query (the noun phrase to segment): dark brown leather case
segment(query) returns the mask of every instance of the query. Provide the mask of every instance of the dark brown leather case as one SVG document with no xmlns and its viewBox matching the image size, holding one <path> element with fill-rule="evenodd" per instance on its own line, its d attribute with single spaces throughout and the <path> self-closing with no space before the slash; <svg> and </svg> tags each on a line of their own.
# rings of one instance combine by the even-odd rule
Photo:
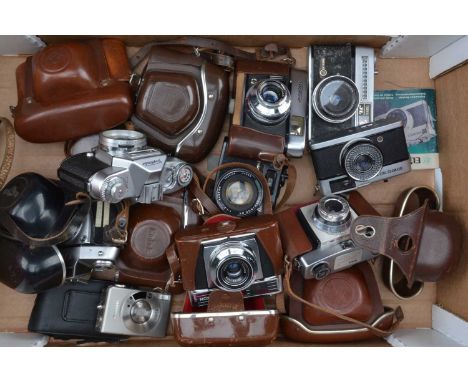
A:
<svg viewBox="0 0 468 382">
<path fill-rule="evenodd" d="M 18 104 L 14 110 L 15 127 L 17 134 L 27 141 L 39 143 L 63 141 L 93 134 L 116 126 L 126 121 L 131 116 L 133 105 L 129 82 L 130 72 L 125 46 L 119 39 L 91 39 L 80 42 L 73 42 L 49 46 L 30 57 L 16 69 Z"/>
<path fill-rule="evenodd" d="M 431 282 L 437 281 L 449 272 L 458 260 L 461 252 L 462 238 L 461 226 L 447 213 L 431 210 L 427 202 L 423 206 L 408 214 L 401 217 L 389 218 L 373 216 L 360 216 L 353 223 L 351 227 L 351 234 L 353 241 L 362 247 L 390 258 L 397 264 L 408 281 L 408 287 L 411 287 L 414 281 Z"/>
<path fill-rule="evenodd" d="M 383 307 L 376 280 L 371 267 L 368 263 L 361 263 L 351 268 L 332 274 L 322 280 L 304 280 L 298 272 L 293 272 L 291 280 L 291 286 L 296 293 L 312 303 L 350 317 L 367 323 L 379 329 L 386 330 L 393 324 L 394 310 Z M 281 316 L 281 327 L 284 334 L 287 338 L 301 342 L 318 342 L 322 343 L 337 342 L 342 342 L 367 339 L 374 336 L 369 329 L 344 321 L 331 315 L 306 306 L 292 298 L 288 299 L 288 315 Z"/>
<path fill-rule="evenodd" d="M 235 220 L 225 221 L 215 224 L 191 227 L 180 231 L 175 234 L 175 239 L 176 249 L 179 257 L 184 290 L 196 290 L 195 277 L 195 271 L 198 258 L 200 254 L 201 245 L 204 240 L 211 240 L 228 236 L 239 235 L 250 233 L 254 233 L 257 239 L 260 243 L 271 260 L 275 274 L 281 274 L 283 265 L 283 254 L 279 232 L 278 223 L 275 217 L 271 215 L 263 215 L 259 216 Z"/>
<path fill-rule="evenodd" d="M 181 52 L 163 46 L 156 46 L 151 49 L 149 58 L 138 93 L 135 113 L 131 119 L 137 129 L 145 132 L 151 144 L 188 162 L 197 162 L 203 159 L 215 144 L 224 123 L 228 102 L 228 73 L 221 67 L 208 62 L 204 58 Z"/>
<path fill-rule="evenodd" d="M 170 277 L 170 269 L 168 261 L 166 257 L 166 249 L 172 244 L 174 235 L 181 225 L 181 219 L 179 214 L 172 208 L 166 206 L 154 205 L 133 205 L 130 209 L 130 215 L 128 227 L 128 239 L 126 245 L 121 252 L 116 265 L 118 269 L 118 282 L 133 285 L 164 288 Z"/>
<path fill-rule="evenodd" d="M 173 313 L 171 317 L 174 335 L 178 343 L 185 346 L 261 346 L 269 344 L 276 338 L 279 325 L 279 315 L 277 310 L 244 310 L 244 300 L 241 292 L 234 293 L 218 290 L 211 293 L 207 312 L 197 313 Z"/>
</svg>

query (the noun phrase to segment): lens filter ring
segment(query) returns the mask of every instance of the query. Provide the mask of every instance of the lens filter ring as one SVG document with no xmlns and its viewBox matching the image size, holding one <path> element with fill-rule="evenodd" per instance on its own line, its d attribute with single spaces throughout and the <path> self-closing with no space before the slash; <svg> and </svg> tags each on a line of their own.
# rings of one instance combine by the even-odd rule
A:
<svg viewBox="0 0 468 382">
<path fill-rule="evenodd" d="M 341 123 L 346 121 L 355 115 L 359 105 L 360 96 L 357 86 L 350 78 L 339 75 L 324 78 L 315 88 L 312 95 L 312 106 L 317 115 L 326 122 L 335 123 Z"/>
<path fill-rule="evenodd" d="M 348 176 L 355 180 L 365 182 L 369 181 L 377 176 L 381 172 L 383 165 L 383 154 L 377 147 L 370 143 L 357 143 L 348 149 L 343 157 L 343 166 Z"/>
<path fill-rule="evenodd" d="M 99 136 L 99 147 L 103 150 L 112 154 L 114 153 L 135 151 L 144 149 L 147 145 L 147 141 L 146 136 L 142 133 L 137 131 L 120 129 L 114 129 L 101 132 Z"/>
<path fill-rule="evenodd" d="M 221 173 L 214 187 L 214 198 L 217 205 L 222 212 L 230 215 L 242 217 L 255 215 L 261 207 L 263 203 L 264 193 L 263 187 L 261 182 L 256 175 L 247 169 L 239 168 L 234 168 Z"/>
<path fill-rule="evenodd" d="M 350 227 L 351 223 L 351 216 L 349 202 L 344 198 L 337 195 L 329 195 L 331 196 L 326 196 L 320 199 L 314 210 L 313 220 L 316 227 L 322 231 L 330 233 L 341 233 Z"/>
</svg>

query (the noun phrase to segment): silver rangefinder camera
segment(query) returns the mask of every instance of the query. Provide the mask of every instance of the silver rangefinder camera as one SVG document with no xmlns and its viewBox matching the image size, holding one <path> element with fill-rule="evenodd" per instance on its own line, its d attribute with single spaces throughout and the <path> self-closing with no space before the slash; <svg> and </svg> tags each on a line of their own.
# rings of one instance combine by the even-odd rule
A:
<svg viewBox="0 0 468 382">
<path fill-rule="evenodd" d="M 101 133 L 99 137 L 99 145 L 95 152 L 86 152 L 74 155 L 64 160 L 58 171 L 58 177 L 79 191 L 88 192 L 92 198 L 112 203 L 116 203 L 128 198 L 135 198 L 137 202 L 147 204 L 161 200 L 164 194 L 174 192 L 188 185 L 192 181 L 193 170 L 187 163 L 177 158 L 169 157 L 161 151 L 147 146 L 146 136 L 139 132 L 127 130 L 109 130 Z"/>
<path fill-rule="evenodd" d="M 97 330 L 102 333 L 136 336 L 165 337 L 169 319 L 171 303 L 171 295 L 166 293 L 133 289 L 118 285 L 113 285 L 104 290 L 102 300 L 98 307 L 98 312 L 96 324 Z"/>
<path fill-rule="evenodd" d="M 322 279 L 331 273 L 343 270 L 361 262 L 367 261 L 378 255 L 356 246 L 350 236 L 350 226 L 357 215 L 345 198 L 336 195 L 324 196 L 318 203 L 310 204 L 299 209 L 298 214 L 298 218 L 307 234 L 314 246 L 313 250 L 299 257 L 295 261 L 295 266 L 301 273 L 305 279 Z"/>
</svg>

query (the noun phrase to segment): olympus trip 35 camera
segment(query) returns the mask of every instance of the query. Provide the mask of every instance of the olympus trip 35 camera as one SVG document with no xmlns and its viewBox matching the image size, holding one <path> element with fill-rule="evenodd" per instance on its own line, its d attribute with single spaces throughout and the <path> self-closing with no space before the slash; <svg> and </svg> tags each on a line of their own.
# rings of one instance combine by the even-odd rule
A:
<svg viewBox="0 0 468 382">
<path fill-rule="evenodd" d="M 376 255 L 355 245 L 350 236 L 350 228 L 353 220 L 358 216 L 346 199 L 337 195 L 333 195 L 324 197 L 317 202 L 300 208 L 298 212 L 298 218 L 302 225 L 306 233 L 313 244 L 313 250 L 297 258 L 295 265 L 305 279 L 322 279 L 329 274 L 348 268 L 358 263 L 366 261 L 375 257 Z"/>
<path fill-rule="evenodd" d="M 411 170 L 410 156 L 408 150 L 403 125 L 400 119 L 386 119 L 375 122 L 345 129 L 322 140 L 318 139 L 312 141 L 310 146 L 312 159 L 320 191 L 325 195 L 347 192 L 374 182 L 405 173 Z"/>
<path fill-rule="evenodd" d="M 96 324 L 97 330 L 102 333 L 136 336 L 165 337 L 170 313 L 171 299 L 171 295 L 166 293 L 133 289 L 117 285 L 113 285 L 104 290 L 101 303 L 98 306 L 98 312 Z"/>
<path fill-rule="evenodd" d="M 169 157 L 161 151 L 154 148 L 148 147 L 145 135 L 139 132 L 126 130 L 108 130 L 100 134 L 99 141 L 99 146 L 95 152 L 82 153 L 69 157 L 63 161 L 58 171 L 59 178 L 79 191 L 88 192 L 92 198 L 112 203 L 116 203 L 128 198 L 135 198 L 137 202 L 148 204 L 162 199 L 163 194 L 175 192 L 189 184 L 192 180 L 193 170 L 187 163 L 177 158 Z"/>
<path fill-rule="evenodd" d="M 282 291 L 281 273 L 282 261 L 282 251 L 277 222 L 270 214 L 233 221 L 229 220 L 216 224 L 199 227 L 188 228 L 176 234 L 176 243 L 181 264 L 182 278 L 185 290 L 189 291 L 189 295 L 192 306 L 198 307 L 207 306 L 211 291 L 219 289 L 229 292 L 242 292 L 245 298 L 276 294 Z M 189 249 L 196 249 L 192 243 L 196 243 L 197 255 Z"/>
</svg>

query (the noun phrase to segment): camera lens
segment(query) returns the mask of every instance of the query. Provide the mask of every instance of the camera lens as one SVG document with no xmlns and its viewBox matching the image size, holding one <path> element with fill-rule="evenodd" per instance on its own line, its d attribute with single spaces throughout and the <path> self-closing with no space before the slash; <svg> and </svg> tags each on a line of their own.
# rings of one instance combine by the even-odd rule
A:
<svg viewBox="0 0 468 382">
<path fill-rule="evenodd" d="M 245 169 L 235 168 L 222 173 L 215 184 L 214 191 L 214 198 L 217 205 L 222 212 L 235 216 L 248 216 L 256 214 L 261 206 L 263 201 L 263 189 L 260 180 L 251 172 Z"/>
<path fill-rule="evenodd" d="M 358 181 L 368 181 L 377 176 L 380 172 L 383 166 L 383 156 L 381 152 L 377 147 L 370 143 L 358 143 L 350 146 L 344 150 L 345 154 L 342 156 L 343 166 L 350 177 Z"/>
<path fill-rule="evenodd" d="M 145 148 L 147 144 L 146 136 L 142 133 L 136 131 L 128 130 L 121 130 L 117 129 L 115 130 L 108 130 L 100 133 L 99 138 L 99 145 L 101 149 L 110 153 L 110 154 L 133 151 L 141 150 Z"/>
<path fill-rule="evenodd" d="M 314 210 L 313 219 L 315 226 L 322 231 L 330 233 L 339 233 L 349 228 L 351 221 L 350 207 L 348 201 L 342 197 L 335 195 L 326 196 L 321 199 Z"/>
<path fill-rule="evenodd" d="M 209 267 L 212 279 L 217 287 L 223 290 L 229 291 L 242 290 L 246 289 L 254 281 L 258 268 L 255 254 L 248 247 L 236 242 L 223 244 L 211 254 Z"/>
<path fill-rule="evenodd" d="M 137 324 L 143 324 L 148 321 L 151 317 L 152 313 L 152 309 L 150 304 L 147 301 L 143 300 L 139 300 L 134 303 L 130 310 L 130 316 L 133 321 Z"/>
<path fill-rule="evenodd" d="M 278 123 L 284 120 L 288 117 L 291 106 L 291 99 L 290 92 L 286 85 L 279 80 L 267 79 L 258 81 L 247 91 L 246 98 L 247 109 L 252 118 L 263 124 L 269 125 Z"/>
<path fill-rule="evenodd" d="M 359 93 L 357 88 L 353 81 L 346 77 L 337 75 L 326 78 L 315 87 L 312 97 L 312 102 L 315 112 L 323 119 L 328 122 L 335 123 L 341 123 L 351 118 L 355 113 L 359 104 Z"/>
</svg>

